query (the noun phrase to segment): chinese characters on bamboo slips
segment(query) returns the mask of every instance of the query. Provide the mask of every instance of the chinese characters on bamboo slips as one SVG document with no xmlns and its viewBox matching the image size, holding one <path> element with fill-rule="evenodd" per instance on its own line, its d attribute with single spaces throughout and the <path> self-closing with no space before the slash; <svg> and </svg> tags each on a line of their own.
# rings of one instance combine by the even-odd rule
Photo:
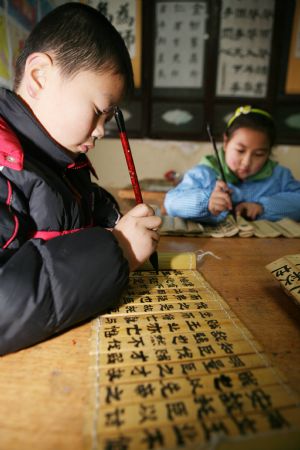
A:
<svg viewBox="0 0 300 450">
<path fill-rule="evenodd" d="M 286 387 L 284 382 L 265 357 L 260 346 L 229 308 L 227 304 L 196 270 L 164 270 L 157 275 L 152 271 L 136 272 L 131 275 L 129 287 L 123 297 L 122 305 L 111 312 L 96 319 L 93 324 L 91 373 L 92 379 L 92 404 L 89 417 L 90 432 L 92 448 L 104 450 L 142 450 L 172 448 L 179 446 L 194 448 L 201 443 L 208 443 L 217 436 L 232 438 L 239 436 L 256 436 L 263 432 L 290 431 L 299 422 L 300 412 L 295 398 Z"/>
<path fill-rule="evenodd" d="M 294 301 L 300 307 L 300 254 L 296 254 L 294 255 L 287 255 L 267 265 L 266 267 L 280 284 L 284 290 Z"/>
</svg>

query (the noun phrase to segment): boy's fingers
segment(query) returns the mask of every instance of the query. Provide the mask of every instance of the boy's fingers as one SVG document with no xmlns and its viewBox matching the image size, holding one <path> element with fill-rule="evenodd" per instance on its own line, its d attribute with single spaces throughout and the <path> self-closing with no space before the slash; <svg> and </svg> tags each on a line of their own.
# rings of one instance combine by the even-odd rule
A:
<svg viewBox="0 0 300 450">
<path fill-rule="evenodd" d="M 151 239 L 156 243 L 158 243 L 160 239 L 160 235 L 154 230 L 152 230 L 151 233 Z"/>
<path fill-rule="evenodd" d="M 128 214 L 134 217 L 138 217 L 153 216 L 154 214 L 154 210 L 148 205 L 144 203 L 142 203 L 137 205 L 128 212 Z"/>
<path fill-rule="evenodd" d="M 142 220 L 145 227 L 150 230 L 157 231 L 158 229 L 161 225 L 162 221 L 160 217 L 156 216 L 149 216 L 144 218 L 140 220 Z"/>
<path fill-rule="evenodd" d="M 158 216 L 154 216 L 154 211 L 149 205 L 145 204 L 139 204 L 127 213 L 128 214 L 132 217 L 136 218 L 141 219 L 142 223 L 147 229 L 157 231 L 159 227 L 160 227 L 162 223 L 162 219 Z"/>
</svg>

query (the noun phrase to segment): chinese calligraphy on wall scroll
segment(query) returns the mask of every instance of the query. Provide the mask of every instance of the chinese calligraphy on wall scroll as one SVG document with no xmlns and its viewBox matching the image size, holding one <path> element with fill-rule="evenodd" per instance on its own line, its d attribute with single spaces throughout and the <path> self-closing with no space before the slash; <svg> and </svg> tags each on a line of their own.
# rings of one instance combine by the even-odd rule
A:
<svg viewBox="0 0 300 450">
<path fill-rule="evenodd" d="M 274 0 L 267 0 L 263 2 L 256 0 L 222 0 L 221 18 L 219 40 L 219 49 L 217 79 L 217 96 L 242 97 L 258 97 L 262 98 L 266 96 L 269 72 L 270 57 L 275 3 Z"/>
<path fill-rule="evenodd" d="M 116 28 L 123 38 L 128 49 L 132 62 L 134 74 L 135 87 L 139 88 L 141 85 L 141 0 L 111 0 L 107 1 L 91 0 L 86 0 L 85 2 L 94 7 L 107 17 L 107 18 Z"/>
<path fill-rule="evenodd" d="M 155 46 L 154 83 L 154 88 L 198 88 L 202 87 L 203 81 L 204 48 L 205 40 L 206 6 L 206 2 L 192 1 L 184 2 L 180 1 L 174 2 L 158 2 L 156 5 L 156 24 L 155 29 L 156 33 Z"/>
<path fill-rule="evenodd" d="M 296 0 L 295 11 L 292 30 L 292 34 L 290 46 L 287 72 L 287 76 L 285 90 L 287 94 L 300 94 L 300 79 L 299 75 L 300 67 L 300 0 Z"/>
</svg>

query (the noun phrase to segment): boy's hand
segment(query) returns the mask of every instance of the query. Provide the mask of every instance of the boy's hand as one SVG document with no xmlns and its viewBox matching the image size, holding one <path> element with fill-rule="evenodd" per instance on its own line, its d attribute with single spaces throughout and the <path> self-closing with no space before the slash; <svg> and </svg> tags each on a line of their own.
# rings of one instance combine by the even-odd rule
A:
<svg viewBox="0 0 300 450">
<path fill-rule="evenodd" d="M 226 210 L 232 210 L 232 203 L 230 193 L 231 195 L 232 190 L 228 188 L 227 184 L 221 180 L 217 180 L 215 187 L 211 194 L 208 205 L 208 209 L 212 215 L 217 216 L 222 212 Z"/>
<path fill-rule="evenodd" d="M 159 235 L 157 231 L 162 222 L 160 217 L 154 215 L 153 209 L 149 206 L 145 204 L 139 204 L 122 217 L 112 231 L 123 251 L 125 257 L 129 263 L 130 271 L 137 269 L 143 262 L 147 260 L 152 253 L 156 250 L 159 239 Z"/>
<path fill-rule="evenodd" d="M 260 204 L 252 202 L 241 202 L 235 207 L 235 211 L 236 215 L 240 215 L 246 218 L 246 219 L 255 220 L 257 216 L 261 215 L 263 212 L 263 208 Z"/>
</svg>

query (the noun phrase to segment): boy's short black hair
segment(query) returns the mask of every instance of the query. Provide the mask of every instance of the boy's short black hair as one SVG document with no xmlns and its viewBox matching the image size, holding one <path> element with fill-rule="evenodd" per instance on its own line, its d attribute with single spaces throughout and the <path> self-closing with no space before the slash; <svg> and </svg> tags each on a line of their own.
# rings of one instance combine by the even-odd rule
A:
<svg viewBox="0 0 300 450">
<path fill-rule="evenodd" d="M 22 79 L 27 58 L 31 54 L 35 52 L 42 52 L 51 54 L 61 70 L 62 75 L 72 76 L 83 70 L 89 70 L 101 72 L 106 71 L 122 75 L 125 83 L 125 94 L 130 94 L 133 88 L 133 73 L 130 57 L 124 41 L 118 32 L 102 13 L 87 5 L 73 2 L 64 4 L 56 8 L 48 14 L 37 24 L 28 37 L 16 63 L 14 90 L 18 88 Z"/>
<path fill-rule="evenodd" d="M 260 131 L 266 134 L 269 138 L 270 148 L 274 145 L 276 137 L 276 133 L 275 124 L 273 119 L 269 112 L 256 107 L 247 105 L 247 106 L 237 108 L 234 114 L 229 121 L 229 122 L 225 131 L 225 136 L 230 140 L 236 130 L 240 128 L 249 128 L 255 130 Z"/>
</svg>

